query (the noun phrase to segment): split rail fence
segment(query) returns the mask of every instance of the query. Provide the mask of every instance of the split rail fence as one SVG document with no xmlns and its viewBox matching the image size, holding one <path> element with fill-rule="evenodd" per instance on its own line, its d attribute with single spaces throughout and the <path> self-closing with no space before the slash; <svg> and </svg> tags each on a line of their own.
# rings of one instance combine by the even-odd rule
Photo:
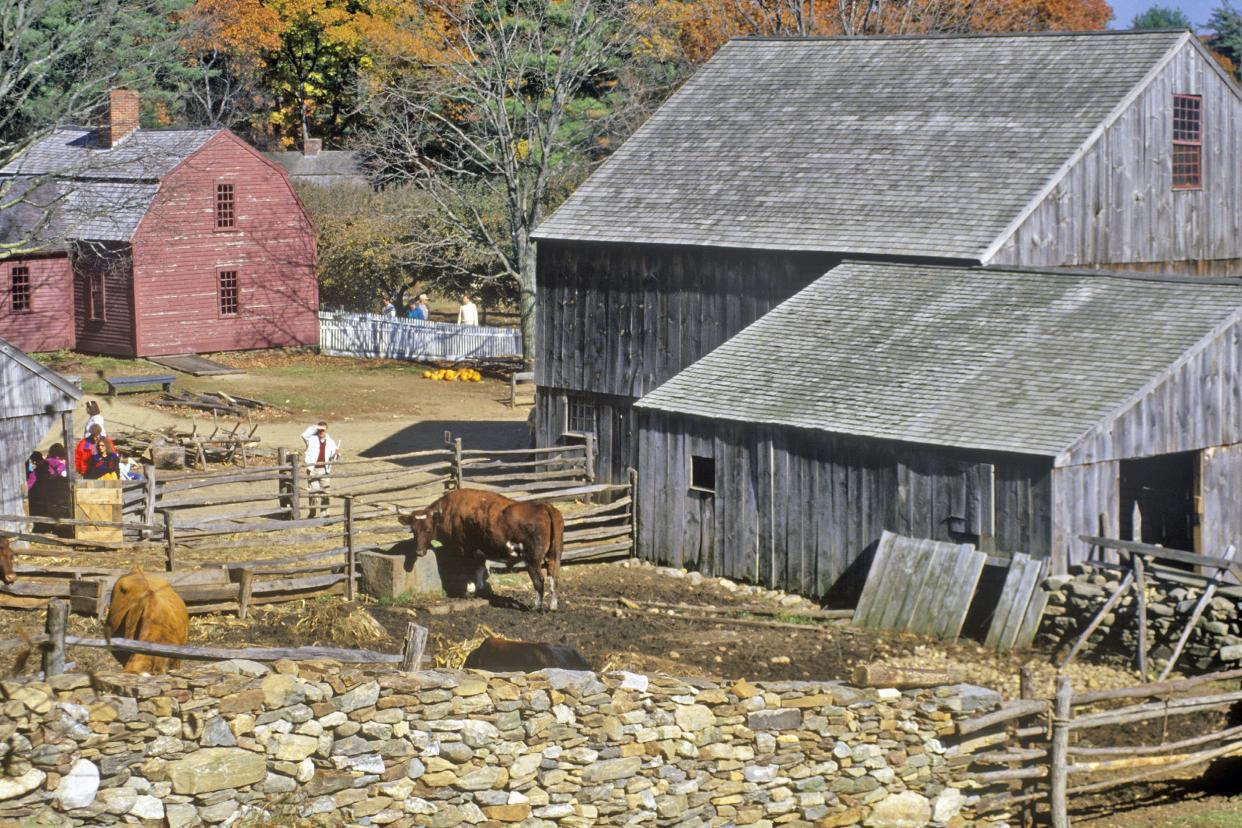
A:
<svg viewBox="0 0 1242 828">
<path fill-rule="evenodd" d="M 1229 720 L 1229 712 L 1242 698 L 1242 670 L 1225 671 L 1177 681 L 1165 681 L 1109 690 L 1075 692 L 1068 676 L 1058 675 L 1054 700 L 1032 698 L 1030 671 L 1023 669 L 1021 699 L 1005 702 L 1000 709 L 958 723 L 955 741 L 946 751 L 951 761 L 968 766 L 980 800 L 975 809 L 976 816 L 1024 813 L 1024 825 L 1038 819 L 1058 828 L 1068 827 L 1070 800 L 1186 771 L 1228 756 L 1242 755 L 1242 722 Z"/>
<path fill-rule="evenodd" d="M 396 521 L 398 511 L 425 507 L 449 489 L 464 487 L 492 489 L 518 500 L 539 500 L 557 504 L 565 516 L 565 562 L 578 562 L 630 557 L 634 547 L 634 476 L 625 484 L 596 483 L 592 443 L 549 448 L 502 450 L 469 449 L 446 431 L 443 448 L 336 462 L 327 493 L 310 487 L 301 455 L 283 452 L 275 465 L 252 469 L 148 477 L 139 482 L 141 509 L 131 507 L 121 523 L 0 515 L 0 520 L 115 529 L 119 541 L 86 541 L 25 532 L 2 532 L 35 545 L 20 552 L 15 584 L 0 586 L 0 606 L 39 608 L 52 598 L 69 598 L 75 611 L 103 616 L 115 579 L 130 568 L 118 568 L 114 555 L 163 571 L 194 613 L 236 610 L 244 617 L 251 606 L 329 594 L 356 595 L 360 552 L 388 550 L 410 533 Z M 84 553 L 110 552 L 110 566 L 78 562 Z M 34 557 L 75 558 L 69 565 L 28 562 Z M 247 558 L 255 549 L 276 553 L 258 560 Z"/>
</svg>

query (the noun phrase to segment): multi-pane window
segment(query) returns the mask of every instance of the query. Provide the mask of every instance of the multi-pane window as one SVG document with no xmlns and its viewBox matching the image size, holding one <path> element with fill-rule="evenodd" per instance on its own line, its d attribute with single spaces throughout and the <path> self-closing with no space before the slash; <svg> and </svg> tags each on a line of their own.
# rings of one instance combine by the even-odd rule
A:
<svg viewBox="0 0 1242 828">
<path fill-rule="evenodd" d="M 216 187 L 215 210 L 215 225 L 217 229 L 234 228 L 236 219 L 234 185 L 230 183 L 217 183 Z"/>
<path fill-rule="evenodd" d="M 233 270 L 218 271 L 218 286 L 219 312 L 221 316 L 237 316 L 239 303 L 238 278 L 237 271 Z"/>
<path fill-rule="evenodd" d="M 586 399 L 570 396 L 568 401 L 566 431 L 579 434 L 594 434 L 596 430 L 596 409 L 593 403 Z"/>
<path fill-rule="evenodd" d="M 23 266 L 12 267 L 10 286 L 10 303 L 11 311 L 15 313 L 27 313 L 32 311 L 32 290 L 29 269 Z"/>
<path fill-rule="evenodd" d="M 90 272 L 87 278 L 88 319 L 94 321 L 102 321 L 106 319 L 105 308 L 105 281 L 103 272 Z"/>
<path fill-rule="evenodd" d="M 1202 100 L 1201 96 L 1178 94 L 1173 96 L 1173 158 L 1172 162 L 1173 184 L 1174 189 L 1193 189 L 1202 187 Z"/>
</svg>

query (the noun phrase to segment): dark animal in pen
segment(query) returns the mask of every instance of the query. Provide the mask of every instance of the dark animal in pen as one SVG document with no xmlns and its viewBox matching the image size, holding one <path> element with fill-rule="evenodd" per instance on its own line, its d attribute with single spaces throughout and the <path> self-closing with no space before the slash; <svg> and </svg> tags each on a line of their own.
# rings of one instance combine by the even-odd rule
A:
<svg viewBox="0 0 1242 828">
<path fill-rule="evenodd" d="M 495 637 L 488 637 L 473 651 L 467 656 L 463 666 L 468 669 L 478 669 L 493 672 L 530 672 L 548 668 L 556 668 L 572 670 L 591 670 L 590 666 L 580 653 L 571 646 L 532 642 L 516 641 Z"/>
</svg>

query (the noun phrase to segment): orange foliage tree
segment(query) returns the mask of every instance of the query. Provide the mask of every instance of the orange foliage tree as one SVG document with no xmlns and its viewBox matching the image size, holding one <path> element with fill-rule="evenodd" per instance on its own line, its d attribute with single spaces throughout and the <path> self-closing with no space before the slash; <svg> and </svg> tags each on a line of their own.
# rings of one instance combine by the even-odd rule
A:
<svg viewBox="0 0 1242 828">
<path fill-rule="evenodd" d="M 1112 10 L 1104 0 L 980 0 L 966 3 L 959 0 L 842 0 L 834 4 L 816 4 L 808 0 L 655 0 L 656 14 L 677 23 L 679 44 L 685 57 L 696 64 L 707 59 L 729 38 L 742 35 L 824 35 L 828 36 L 944 32 L 1003 32 L 1055 30 L 1070 31 L 1102 29 L 1112 17 Z"/>
</svg>

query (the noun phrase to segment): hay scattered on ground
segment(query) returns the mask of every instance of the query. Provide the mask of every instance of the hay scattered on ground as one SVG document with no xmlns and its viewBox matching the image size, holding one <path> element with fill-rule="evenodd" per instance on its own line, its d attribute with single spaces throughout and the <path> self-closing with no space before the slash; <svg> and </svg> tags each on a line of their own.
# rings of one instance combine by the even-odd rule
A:
<svg viewBox="0 0 1242 828">
<path fill-rule="evenodd" d="M 498 633 L 486 625 L 481 624 L 476 627 L 474 635 L 470 638 L 455 641 L 439 635 L 433 635 L 432 639 L 435 646 L 434 666 L 438 668 L 461 669 L 470 653 L 479 647 L 486 638 L 492 637 L 507 640 L 514 640 Z"/>
<path fill-rule="evenodd" d="M 255 607 L 256 625 L 276 624 L 281 625 L 289 624 L 291 617 L 297 618 L 290 626 L 300 640 L 315 646 L 323 645 L 348 648 L 368 648 L 390 639 L 388 633 L 364 607 L 351 607 L 334 598 L 324 598 Z"/>
</svg>

